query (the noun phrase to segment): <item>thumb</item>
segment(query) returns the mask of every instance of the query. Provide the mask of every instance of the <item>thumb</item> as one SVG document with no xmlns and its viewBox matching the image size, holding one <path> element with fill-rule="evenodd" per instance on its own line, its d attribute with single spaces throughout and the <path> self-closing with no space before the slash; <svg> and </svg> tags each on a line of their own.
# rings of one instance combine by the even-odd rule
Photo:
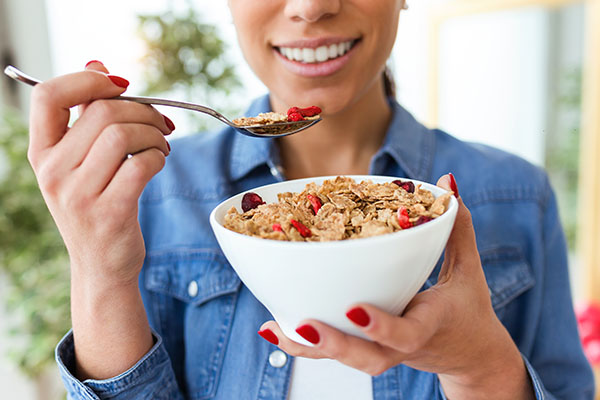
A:
<svg viewBox="0 0 600 400">
<path fill-rule="evenodd" d="M 461 273 L 469 274 L 469 268 L 475 268 L 480 269 L 480 261 L 476 243 L 476 239 L 470 211 L 467 208 L 458 193 L 458 189 L 455 178 L 452 174 L 446 174 L 438 179 L 437 186 L 455 193 L 459 206 L 454 225 L 447 243 L 445 252 L 444 261 L 438 280 L 447 279 L 450 274 Z"/>
</svg>

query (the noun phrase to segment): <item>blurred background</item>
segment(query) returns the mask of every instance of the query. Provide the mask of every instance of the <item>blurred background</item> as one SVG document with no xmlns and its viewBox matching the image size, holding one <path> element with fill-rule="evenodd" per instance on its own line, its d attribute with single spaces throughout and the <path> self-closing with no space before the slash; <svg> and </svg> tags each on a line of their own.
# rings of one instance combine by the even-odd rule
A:
<svg viewBox="0 0 600 400">
<path fill-rule="evenodd" d="M 600 160 L 600 0 L 409 0 L 409 10 L 402 14 L 397 43 L 389 63 L 397 82 L 398 100 L 420 120 L 430 127 L 439 127 L 462 139 L 490 144 L 519 155 L 548 171 L 559 200 L 561 217 L 569 243 L 571 280 L 574 300 L 580 310 L 588 310 L 600 297 Z M 248 69 L 239 50 L 226 1 L 180 0 L 83 2 L 75 0 L 0 0 L 0 68 L 11 63 L 41 80 L 79 70 L 90 60 L 99 59 L 114 73 L 131 81 L 128 93 L 163 96 L 207 104 L 232 117 L 242 114 L 250 99 L 267 91 Z M 68 261 L 61 241 L 44 204 L 26 159 L 28 101 L 32 89 L 0 76 L 0 385 L 6 398 L 55 400 L 64 396 L 53 359 L 53 348 L 70 326 Z M 217 127 L 209 118 L 170 109 L 164 111 L 178 126 L 175 137 Z M 600 322 L 596 326 L 587 324 L 583 339 L 589 359 L 600 364 Z"/>
</svg>

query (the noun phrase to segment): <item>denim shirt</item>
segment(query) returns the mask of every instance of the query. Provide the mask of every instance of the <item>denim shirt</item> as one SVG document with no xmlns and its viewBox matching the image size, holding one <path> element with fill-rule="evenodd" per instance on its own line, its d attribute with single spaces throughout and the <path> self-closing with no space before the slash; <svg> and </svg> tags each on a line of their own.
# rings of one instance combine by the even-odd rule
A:
<svg viewBox="0 0 600 400">
<path fill-rule="evenodd" d="M 155 340 L 153 348 L 129 370 L 111 379 L 78 381 L 73 375 L 74 353 L 72 332 L 68 333 L 57 347 L 56 356 L 70 399 L 234 399 L 265 400 L 286 399 L 294 357 L 279 353 L 279 364 L 268 359 L 277 348 L 257 335 L 260 325 L 272 317 L 241 282 L 220 250 L 208 222 L 209 213 L 219 202 L 239 192 L 285 179 L 280 167 L 276 140 L 245 137 L 228 128 L 218 133 L 189 136 L 174 141 L 165 167 L 148 185 L 140 200 L 140 217 L 147 253 L 140 277 L 140 288 Z M 471 211 L 479 250 L 494 310 L 519 348 L 532 381 L 537 399 L 592 399 L 594 390 L 593 374 L 583 354 L 578 335 L 569 286 L 565 243 L 560 225 L 554 196 L 544 172 L 519 158 L 487 146 L 462 142 L 442 131 L 426 129 L 398 104 L 392 101 L 393 118 L 383 145 L 371 160 L 369 174 L 411 178 L 434 183 L 443 173 L 454 172 L 462 198 Z M 445 399 L 437 375 L 400 365 L 372 378 L 373 400 Z M 247 116 L 270 110 L 268 96 L 254 102 Z M 435 284 L 440 266 L 439 262 L 423 289 Z"/>
</svg>

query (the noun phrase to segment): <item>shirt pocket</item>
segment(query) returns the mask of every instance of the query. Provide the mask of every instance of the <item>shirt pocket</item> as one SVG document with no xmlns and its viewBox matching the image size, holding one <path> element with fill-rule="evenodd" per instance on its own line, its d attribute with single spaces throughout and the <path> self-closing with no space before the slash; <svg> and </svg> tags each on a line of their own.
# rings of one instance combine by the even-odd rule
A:
<svg viewBox="0 0 600 400">
<path fill-rule="evenodd" d="M 194 399 L 209 399 L 215 395 L 230 333 L 241 281 L 219 250 L 202 249 L 172 252 L 148 257 L 144 284 L 146 289 L 157 294 L 154 321 L 160 325 L 160 330 L 172 360 L 181 385 L 185 387 L 187 398 Z"/>
<path fill-rule="evenodd" d="M 535 285 L 535 279 L 530 265 L 525 258 L 519 248 L 515 247 L 501 247 L 480 251 L 480 255 L 485 276 L 488 286 L 493 308 L 500 319 L 503 316 L 507 307 L 510 303 Z"/>
</svg>

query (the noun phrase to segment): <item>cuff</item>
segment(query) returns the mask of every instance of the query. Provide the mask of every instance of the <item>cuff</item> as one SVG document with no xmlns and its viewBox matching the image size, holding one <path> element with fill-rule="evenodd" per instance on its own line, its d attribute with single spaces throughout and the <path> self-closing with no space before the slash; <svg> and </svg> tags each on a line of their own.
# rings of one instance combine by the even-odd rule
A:
<svg viewBox="0 0 600 400">
<path fill-rule="evenodd" d="M 155 344 L 135 365 L 123 373 L 111 378 L 103 380 L 97 380 L 89 379 L 81 382 L 72 373 L 75 362 L 74 345 L 72 331 L 69 331 L 58 344 L 55 354 L 61 376 L 70 399 L 100 400 L 106 398 L 115 399 L 143 399 L 151 397 L 158 399 L 181 399 L 168 354 L 161 338 L 156 332 L 152 332 Z"/>
</svg>

